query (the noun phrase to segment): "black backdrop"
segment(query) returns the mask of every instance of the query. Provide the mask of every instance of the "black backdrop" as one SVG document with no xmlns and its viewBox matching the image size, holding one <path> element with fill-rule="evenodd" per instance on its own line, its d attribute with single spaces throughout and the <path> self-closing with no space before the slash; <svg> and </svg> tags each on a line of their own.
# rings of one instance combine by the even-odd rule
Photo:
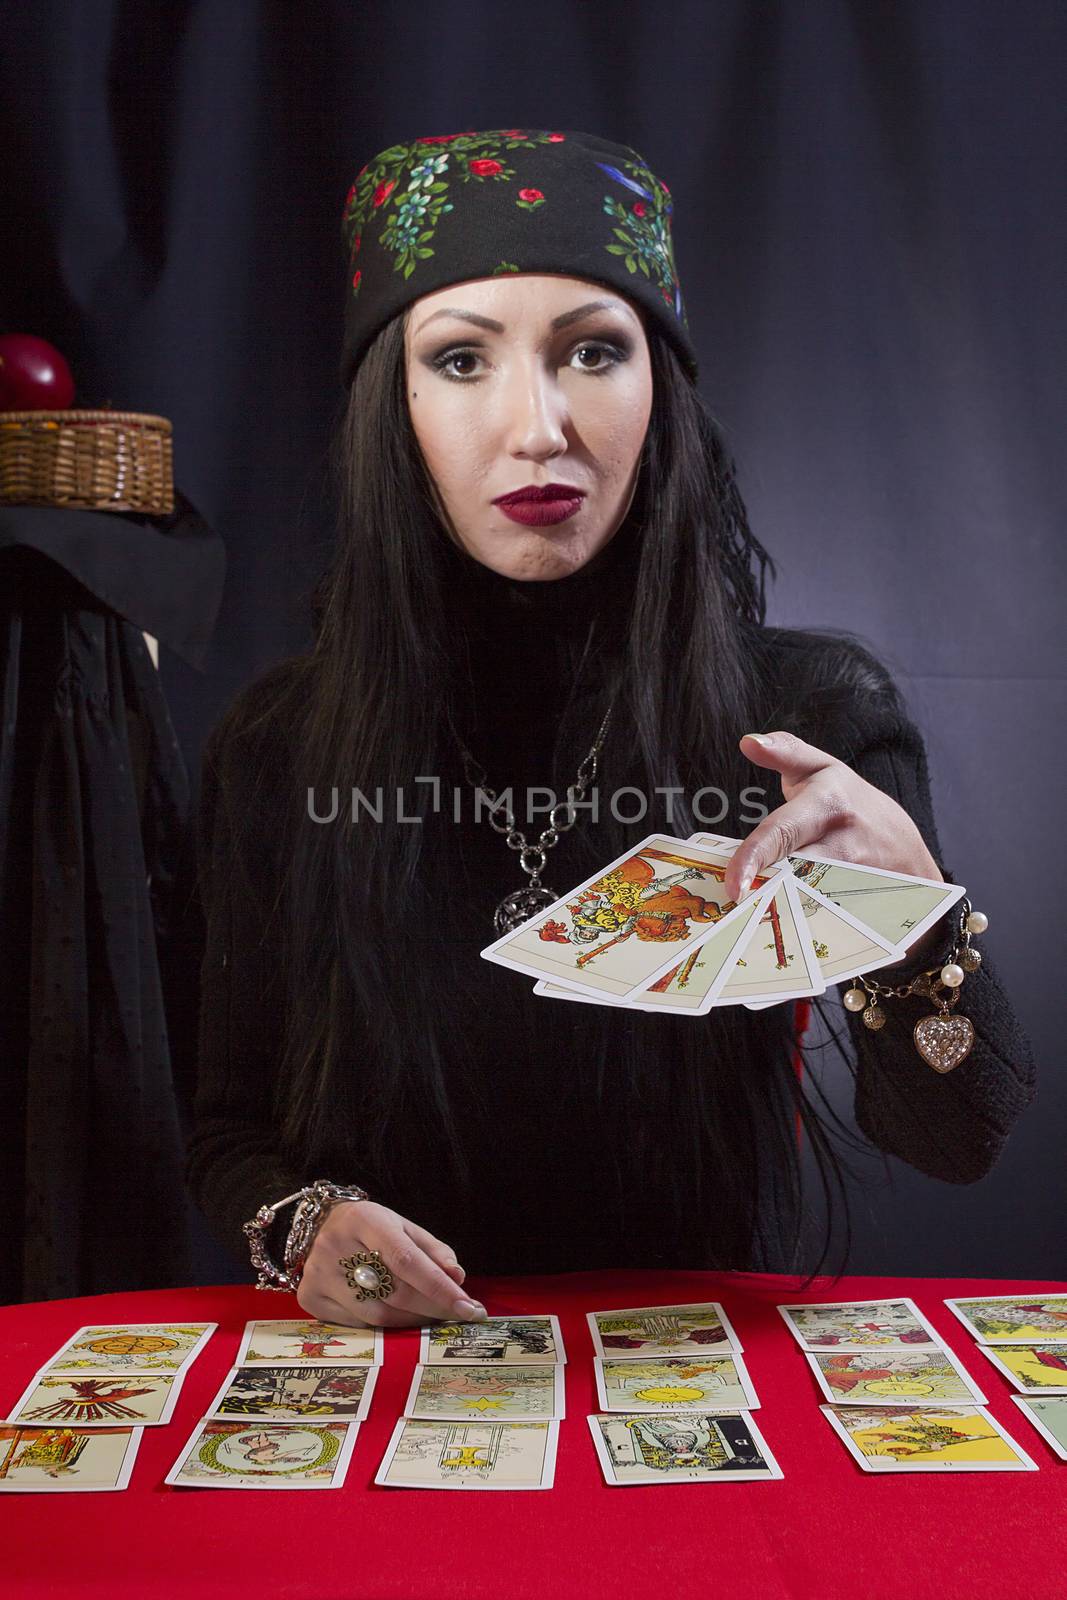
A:
<svg viewBox="0 0 1067 1600">
<path fill-rule="evenodd" d="M 1065 687 L 1062 629 L 1065 19 L 1059 6 L 986 1 L 684 0 L 671 6 L 541 2 L 538 6 L 177 3 L 173 0 L 39 0 L 5 9 L 0 37 L 0 329 L 37 332 L 65 350 L 78 378 L 77 402 L 162 412 L 174 421 L 177 482 L 227 541 L 231 569 L 216 637 L 203 675 L 163 652 L 162 678 L 191 768 L 209 725 L 242 682 L 305 640 L 304 601 L 331 533 L 324 481 L 326 439 L 341 399 L 336 377 L 345 276 L 338 224 L 347 187 L 366 158 L 395 140 L 468 128 L 526 125 L 591 130 L 634 145 L 672 187 L 679 268 L 708 398 L 736 453 L 755 528 L 781 565 L 770 620 L 855 627 L 896 671 L 927 739 L 942 843 L 992 925 L 987 938 L 1040 1058 L 1040 1097 L 985 1183 L 956 1190 L 874 1156 L 858 1204 L 857 1269 L 1041 1276 L 1064 1271 L 1060 1170 L 1067 1119 L 1059 1033 L 1065 875 L 1060 865 Z M 832 1094 L 847 1109 L 848 1079 L 827 1061 Z M 204 1276 L 224 1275 L 204 1249 Z"/>
</svg>

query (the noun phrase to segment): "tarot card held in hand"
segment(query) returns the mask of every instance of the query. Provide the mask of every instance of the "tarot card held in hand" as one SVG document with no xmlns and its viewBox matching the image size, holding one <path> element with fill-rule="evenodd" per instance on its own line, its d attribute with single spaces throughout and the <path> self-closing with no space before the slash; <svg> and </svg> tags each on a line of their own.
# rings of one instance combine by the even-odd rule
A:
<svg viewBox="0 0 1067 1600">
<path fill-rule="evenodd" d="M 424 1326 L 421 1336 L 419 1358 L 420 1364 L 477 1365 L 491 1363 L 547 1365 L 566 1362 L 557 1316 L 532 1314 L 524 1317 L 494 1317 L 479 1323 L 445 1322 Z"/>
<path fill-rule="evenodd" d="M 595 1371 L 600 1405 L 603 1412 L 652 1413 L 709 1409 L 716 1411 L 757 1409 L 760 1404 L 740 1354 L 733 1352 L 721 1355 L 639 1359 L 595 1358 Z"/>
<path fill-rule="evenodd" d="M 746 899 L 737 904 L 726 896 L 724 882 L 729 853 L 654 833 L 565 896 L 479 952 L 484 958 L 569 988 L 614 999 L 631 997 L 686 955 L 731 916 L 741 917 L 748 898 L 769 881 L 770 872 L 756 877 Z"/>
<path fill-rule="evenodd" d="M 398 1421 L 374 1483 L 384 1486 L 454 1490 L 546 1489 L 552 1487 L 558 1438 L 559 1421 L 466 1421 L 454 1422 L 404 1418 Z"/>
<path fill-rule="evenodd" d="M 936 1407 L 915 1405 L 910 1407 L 824 1405 L 820 1408 L 861 1467 L 868 1472 L 982 1471 L 989 1470 L 1037 1470 L 1037 1465 L 988 1412 L 980 1407 Z"/>
<path fill-rule="evenodd" d="M 986 1397 L 946 1348 L 927 1347 L 922 1350 L 864 1350 L 804 1351 L 821 1388 L 829 1401 L 840 1404 L 915 1405 L 920 1402 L 986 1405 Z"/>
<path fill-rule="evenodd" d="M 1044 1344 L 994 1345 L 979 1344 L 977 1348 L 993 1363 L 1021 1394 L 1067 1393 L 1067 1345 Z"/>
<path fill-rule="evenodd" d="M 1032 1342 L 1067 1344 L 1067 1294 L 1037 1294 L 993 1297 L 959 1297 L 946 1299 L 945 1303 L 982 1344 L 1000 1344 Z"/>
<path fill-rule="evenodd" d="M 405 1417 L 452 1421 L 531 1418 L 562 1419 L 565 1413 L 564 1367 L 560 1365 L 509 1365 L 495 1363 L 469 1366 L 421 1365 L 416 1367 L 404 1413 Z"/>
<path fill-rule="evenodd" d="M 275 1364 L 380 1365 L 383 1358 L 382 1332 L 380 1328 L 340 1325 L 310 1319 L 284 1320 L 248 1322 L 235 1362 L 236 1366 Z"/>
<path fill-rule="evenodd" d="M 722 1413 L 692 1411 L 660 1417 L 641 1413 L 589 1416 L 588 1421 L 606 1482 L 612 1486 L 655 1483 L 720 1482 L 781 1479 L 783 1474 L 748 1412 Z"/>
<path fill-rule="evenodd" d="M 1012 1399 L 1057 1455 L 1067 1461 L 1067 1396 L 1050 1396 L 1043 1398 L 1036 1398 L 1020 1395 L 1011 1395 Z"/>
<path fill-rule="evenodd" d="M 360 1424 L 336 1421 L 289 1423 L 240 1422 L 210 1419 L 199 1422 L 183 1451 L 164 1481 L 172 1486 L 269 1489 L 334 1489 L 342 1486 Z"/>
<path fill-rule="evenodd" d="M 205 1415 L 232 1420 L 241 1417 L 264 1417 L 277 1421 L 288 1421 L 309 1418 L 317 1422 L 323 1420 L 362 1421 L 368 1413 L 378 1372 L 378 1366 L 350 1366 L 344 1367 L 304 1364 L 299 1366 L 275 1365 L 235 1368 L 228 1375 Z"/>
<path fill-rule="evenodd" d="M 943 1342 L 909 1297 L 898 1297 L 889 1299 L 846 1302 L 779 1304 L 778 1310 L 800 1345 L 804 1350 L 926 1347 L 940 1349 Z"/>
<path fill-rule="evenodd" d="M 213 1323 L 151 1323 L 92 1325 L 81 1328 L 41 1369 L 49 1372 L 90 1371 L 113 1373 L 162 1371 L 181 1372 L 193 1361 L 218 1326 Z"/>
<path fill-rule="evenodd" d="M 597 1357 L 620 1360 L 687 1355 L 707 1355 L 713 1352 L 741 1351 L 742 1347 L 721 1305 L 714 1302 L 703 1304 L 654 1306 L 587 1313 L 587 1319 Z"/>
<path fill-rule="evenodd" d="M 128 1486 L 143 1429 L 139 1427 L 116 1427 L 89 1430 L 66 1426 L 36 1427 L 0 1425 L 0 1492 L 76 1492 L 122 1490 Z"/>
<path fill-rule="evenodd" d="M 46 1369 L 36 1375 L 9 1415 L 8 1421 L 37 1425 L 61 1423 L 87 1429 L 123 1426 L 164 1425 L 170 1421 L 181 1388 L 182 1376 L 172 1373 L 65 1375 Z"/>
</svg>

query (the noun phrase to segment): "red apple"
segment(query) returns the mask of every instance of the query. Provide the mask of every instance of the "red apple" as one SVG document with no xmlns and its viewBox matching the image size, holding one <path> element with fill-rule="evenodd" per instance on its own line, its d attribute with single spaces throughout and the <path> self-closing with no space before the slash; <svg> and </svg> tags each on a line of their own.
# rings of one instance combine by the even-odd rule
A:
<svg viewBox="0 0 1067 1600">
<path fill-rule="evenodd" d="M 0 336 L 0 411 L 19 410 L 63 410 L 70 407 L 75 393 L 74 381 L 68 365 L 62 354 L 48 342 L 31 334 L 11 333 Z"/>
</svg>

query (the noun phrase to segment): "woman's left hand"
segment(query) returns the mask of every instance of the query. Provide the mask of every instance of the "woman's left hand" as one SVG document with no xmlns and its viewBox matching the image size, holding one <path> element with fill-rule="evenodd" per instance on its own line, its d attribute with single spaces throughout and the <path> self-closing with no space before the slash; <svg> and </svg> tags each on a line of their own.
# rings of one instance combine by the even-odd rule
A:
<svg viewBox="0 0 1067 1600">
<path fill-rule="evenodd" d="M 757 737 L 746 733 L 740 742 L 741 752 L 757 765 L 779 772 L 785 802 L 765 816 L 737 849 L 727 869 L 724 884 L 729 898 L 739 900 L 747 893 L 753 877 L 783 857 L 813 847 L 823 854 L 896 872 L 945 881 L 913 820 L 894 799 L 870 784 L 839 759 L 788 732 L 780 730 Z"/>
</svg>

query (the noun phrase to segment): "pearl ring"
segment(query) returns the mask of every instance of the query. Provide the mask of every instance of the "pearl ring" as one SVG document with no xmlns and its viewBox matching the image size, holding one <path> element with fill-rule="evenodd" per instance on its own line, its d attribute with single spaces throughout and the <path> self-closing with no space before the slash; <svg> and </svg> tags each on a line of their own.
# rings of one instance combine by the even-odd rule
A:
<svg viewBox="0 0 1067 1600">
<path fill-rule="evenodd" d="M 361 1251 L 349 1257 L 339 1259 L 340 1266 L 345 1269 L 346 1281 L 355 1292 L 357 1300 L 373 1299 L 384 1300 L 392 1293 L 395 1286 L 393 1275 L 382 1261 L 378 1251 Z"/>
</svg>

